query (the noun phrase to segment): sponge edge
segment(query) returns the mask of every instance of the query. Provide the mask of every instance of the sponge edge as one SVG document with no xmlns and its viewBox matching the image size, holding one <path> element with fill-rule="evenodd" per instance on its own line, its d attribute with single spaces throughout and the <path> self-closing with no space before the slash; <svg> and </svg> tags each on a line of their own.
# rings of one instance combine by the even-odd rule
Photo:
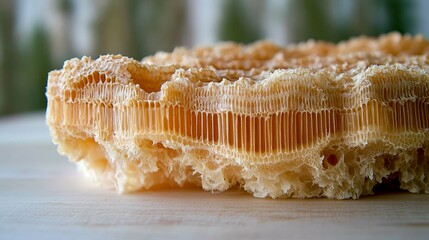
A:
<svg viewBox="0 0 429 240">
<path fill-rule="evenodd" d="M 240 187 L 257 197 L 292 198 L 324 197 L 340 199 L 355 198 L 372 193 L 374 187 L 387 179 L 398 179 L 401 189 L 416 193 L 429 191 L 429 77 L 427 63 L 428 43 L 420 38 L 399 37 L 404 43 L 404 54 L 381 48 L 398 42 L 398 34 L 393 34 L 377 39 L 360 38 L 336 46 L 310 43 L 283 49 L 269 43 L 258 43 L 247 46 L 230 44 L 195 50 L 176 49 L 172 54 L 158 54 L 139 62 L 120 56 L 103 56 L 95 60 L 86 57 L 67 61 L 62 70 L 51 72 L 48 79 L 47 96 L 48 100 L 47 121 L 51 134 L 61 153 L 77 164 L 79 169 L 96 182 L 122 193 L 165 186 L 199 185 L 206 190 L 224 191 L 232 187 Z M 341 54 L 348 44 L 358 50 Z M 314 58 L 312 51 L 321 54 Z"/>
<path fill-rule="evenodd" d="M 405 149 L 398 149 L 394 144 L 381 141 L 368 144 L 365 148 L 330 145 L 303 154 L 299 157 L 287 159 L 287 161 L 254 165 L 245 163 L 241 164 L 203 149 L 194 148 L 184 149 L 171 146 L 167 143 L 154 143 L 146 138 L 139 141 L 139 151 L 130 155 L 111 143 L 105 142 L 96 143 L 93 139 L 70 139 L 57 141 L 61 153 L 67 155 L 71 160 L 76 162 L 80 170 L 88 177 L 104 187 L 109 188 L 116 188 L 119 193 L 136 191 L 143 188 L 147 189 L 165 186 L 182 186 L 186 183 L 201 186 L 206 190 L 224 191 L 231 187 L 240 186 L 257 197 L 267 197 L 278 198 L 291 197 L 296 198 L 323 197 L 340 199 L 353 198 L 358 198 L 363 195 L 371 194 L 375 185 L 382 183 L 384 179 L 399 178 L 400 188 L 415 193 L 423 192 L 429 193 L 427 177 L 429 173 L 428 144 L 410 146 Z M 313 164 L 306 163 L 308 159 L 316 159 Z M 329 156 L 336 156 L 334 161 L 328 161 Z"/>
</svg>

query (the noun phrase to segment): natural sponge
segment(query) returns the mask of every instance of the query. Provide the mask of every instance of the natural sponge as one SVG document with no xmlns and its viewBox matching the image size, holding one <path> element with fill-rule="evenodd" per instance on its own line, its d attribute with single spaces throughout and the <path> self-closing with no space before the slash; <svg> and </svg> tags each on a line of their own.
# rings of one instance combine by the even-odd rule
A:
<svg viewBox="0 0 429 240">
<path fill-rule="evenodd" d="M 60 151 L 96 182 L 126 192 L 166 185 L 197 184 L 208 190 L 225 190 L 231 187 L 240 187 L 258 197 L 306 197 L 353 198 L 372 193 L 374 186 L 394 178 L 404 190 L 429 193 L 429 42 L 421 37 L 402 36 L 395 33 L 378 38 L 359 37 L 336 45 L 322 42 L 309 42 L 283 48 L 268 42 L 259 42 L 245 46 L 232 43 L 226 43 L 191 50 L 178 48 L 171 53 L 158 53 L 139 62 L 126 57 L 109 55 L 93 60 L 88 57 L 66 61 L 62 70 L 53 71 L 49 74 L 47 90 L 48 107 L 46 115 L 51 134 Z"/>
</svg>

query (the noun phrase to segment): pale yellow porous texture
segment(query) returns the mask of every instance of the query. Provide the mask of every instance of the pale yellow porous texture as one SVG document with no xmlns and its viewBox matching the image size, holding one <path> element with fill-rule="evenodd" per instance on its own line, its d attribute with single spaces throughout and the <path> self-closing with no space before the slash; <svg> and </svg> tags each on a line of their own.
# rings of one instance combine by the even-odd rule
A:
<svg viewBox="0 0 429 240">
<path fill-rule="evenodd" d="M 283 48 L 268 42 L 259 42 L 249 45 L 222 43 L 214 46 L 191 49 L 177 48 L 171 53 L 159 53 L 139 61 L 122 56 L 106 55 L 94 60 L 87 57 L 65 61 L 63 69 L 49 73 L 47 92 L 48 106 L 46 116 L 53 140 L 58 146 L 59 152 L 69 157 L 87 175 L 102 185 L 115 188 L 121 193 L 172 185 L 196 184 L 207 190 L 223 191 L 232 187 L 240 187 L 257 197 L 290 198 L 324 197 L 340 199 L 355 198 L 372 193 L 375 185 L 394 179 L 401 188 L 416 193 L 429 193 L 429 42 L 421 37 L 402 36 L 394 33 L 377 38 L 361 37 L 337 44 L 318 42 L 308 42 Z"/>
</svg>

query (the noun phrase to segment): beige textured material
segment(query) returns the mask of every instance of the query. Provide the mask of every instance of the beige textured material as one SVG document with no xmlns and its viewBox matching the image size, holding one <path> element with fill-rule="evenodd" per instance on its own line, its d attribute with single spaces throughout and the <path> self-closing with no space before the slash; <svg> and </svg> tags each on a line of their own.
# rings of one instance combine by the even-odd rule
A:
<svg viewBox="0 0 429 240">
<path fill-rule="evenodd" d="M 54 141 L 59 147 L 59 151 L 78 164 L 79 168 L 100 184 L 125 192 L 171 185 L 197 184 L 208 190 L 222 191 L 235 186 L 241 187 L 259 197 L 305 197 L 353 198 L 372 193 L 374 186 L 385 181 L 398 180 L 401 188 L 413 192 L 429 192 L 429 42 L 421 37 L 402 36 L 394 33 L 376 39 L 363 37 L 335 45 L 321 42 L 311 42 L 282 48 L 268 42 L 259 42 L 246 46 L 229 43 L 190 50 L 179 48 L 170 53 L 158 53 L 139 62 L 122 56 L 102 56 L 96 60 L 85 57 L 65 62 L 63 69 L 51 72 L 48 79 L 47 96 L 48 101 L 47 120 Z"/>
</svg>

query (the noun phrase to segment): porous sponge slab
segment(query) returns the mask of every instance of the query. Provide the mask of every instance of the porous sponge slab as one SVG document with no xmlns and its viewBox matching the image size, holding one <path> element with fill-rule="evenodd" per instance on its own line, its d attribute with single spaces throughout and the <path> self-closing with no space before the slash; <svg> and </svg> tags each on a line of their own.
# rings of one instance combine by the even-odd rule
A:
<svg viewBox="0 0 429 240">
<path fill-rule="evenodd" d="M 257 197 L 305 197 L 354 198 L 371 193 L 375 185 L 387 179 L 398 179 L 401 188 L 414 192 L 429 192 L 429 73 L 428 63 L 429 43 L 421 37 L 402 36 L 395 33 L 378 38 L 362 37 L 335 45 L 321 42 L 310 42 L 283 48 L 268 42 L 259 42 L 245 46 L 229 43 L 190 50 L 179 48 L 171 53 L 158 53 L 139 62 L 126 57 L 109 55 L 93 60 L 87 57 L 66 61 L 62 70 L 53 71 L 49 74 L 47 90 L 48 107 L 46 115 L 51 134 L 60 152 L 78 164 L 79 168 L 98 183 L 125 192 L 167 185 L 197 184 L 208 190 L 222 191 L 238 185 Z"/>
</svg>

